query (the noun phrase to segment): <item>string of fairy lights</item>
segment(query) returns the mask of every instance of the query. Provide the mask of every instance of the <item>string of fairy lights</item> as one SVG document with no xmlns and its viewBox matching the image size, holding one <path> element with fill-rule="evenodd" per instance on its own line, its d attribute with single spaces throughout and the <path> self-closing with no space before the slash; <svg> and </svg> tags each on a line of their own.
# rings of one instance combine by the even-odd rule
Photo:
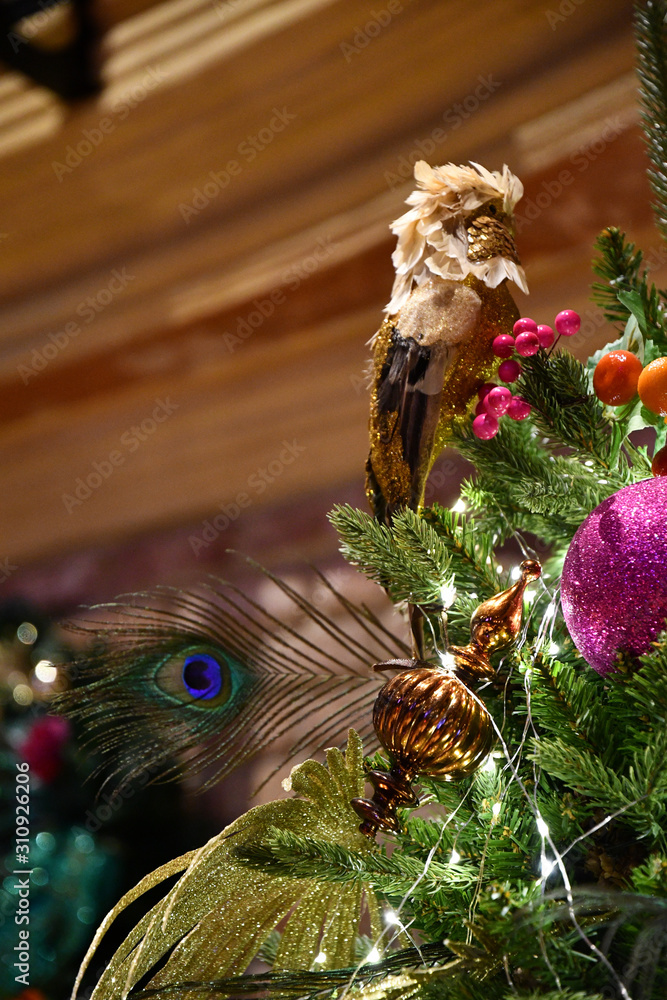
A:
<svg viewBox="0 0 667 1000">
<path fill-rule="evenodd" d="M 570 921 L 581 940 L 612 977 L 622 1000 L 633 1000 L 631 995 L 607 957 L 585 931 L 577 917 L 573 890 L 564 859 L 574 848 L 641 801 L 640 797 L 609 814 L 559 851 L 546 821 L 540 812 L 535 794 L 530 793 L 517 770 L 528 738 L 541 739 L 532 715 L 531 698 L 535 658 L 544 652 L 553 657 L 560 651 L 553 633 L 560 598 L 559 589 L 550 590 L 543 575 L 539 582 L 549 600 L 536 627 L 536 638 L 533 645 L 531 664 L 522 667 L 527 710 L 523 733 L 516 749 L 511 752 L 496 721 L 490 717 L 499 748 L 490 753 L 480 770 L 496 772 L 499 760 L 504 759 L 503 772 L 509 772 L 509 781 L 517 784 L 534 817 L 536 833 L 539 837 L 539 876 L 533 885 L 542 902 L 546 897 L 547 883 L 558 874 L 561 880 Z M 354 984 L 360 971 L 365 965 L 379 962 L 400 932 L 404 933 L 419 952 L 419 944 L 409 932 L 411 923 L 403 924 L 401 916 L 419 882 L 428 876 L 431 865 L 439 850 L 448 827 L 455 822 L 457 814 L 472 790 L 471 785 L 457 807 L 443 820 L 437 841 L 428 854 L 420 874 L 403 896 L 398 908 L 386 910 L 384 914 L 385 927 L 366 955 L 353 971 L 341 995 L 345 997 Z M 468 920 L 471 924 L 482 887 L 483 861 L 491 836 L 491 829 L 500 819 L 509 784 L 500 788 L 498 797 L 491 807 L 491 821 L 484 849 Z M 529 587 L 524 598 L 532 614 L 526 617 L 516 648 L 519 652 L 526 644 L 537 591 Z M 549 957 L 543 930 L 540 926 L 538 932 L 542 955 L 558 990 L 562 989 L 561 979 Z M 442 588 L 442 602 L 446 609 L 454 603 L 456 594 L 453 584 L 448 582 Z M 519 533 L 511 529 L 524 557 L 533 559 L 537 556 L 529 547 Z M 444 649 L 437 653 L 444 669 L 454 667 L 454 657 Z M 463 858 L 456 849 L 456 837 L 449 860 L 449 865 L 456 866 Z M 460 498 L 451 509 L 454 513 L 464 513 L 467 504 Z M 509 570 L 510 579 L 519 580 L 521 571 L 518 565 Z M 537 789 L 539 782 L 538 768 L 533 763 L 533 787 Z M 507 964 L 505 970 L 510 988 L 514 986 Z M 384 943 L 390 928 L 395 928 L 394 936 Z M 327 957 L 321 953 L 315 961 L 323 964 Z M 483 702 L 471 691 L 475 700 L 483 707 Z"/>
<path fill-rule="evenodd" d="M 558 589 L 550 589 L 543 575 L 539 584 L 549 600 L 538 622 L 532 622 L 537 591 L 529 587 L 525 594 L 525 601 L 531 610 L 525 621 L 516 647 L 519 652 L 527 643 L 527 633 L 532 623 L 536 633 L 530 662 L 521 664 L 527 709 L 523 732 L 516 748 L 512 752 L 504 740 L 502 730 L 492 716 L 491 721 L 497 741 L 497 748 L 490 753 L 480 771 L 495 773 L 502 759 L 501 773 L 510 776 L 506 784 L 499 783 L 498 798 L 491 804 L 490 821 L 468 917 L 469 928 L 472 924 L 483 886 L 484 861 L 494 825 L 500 821 L 504 801 L 511 783 L 516 783 L 534 817 L 536 832 L 539 838 L 539 875 L 533 886 L 541 901 L 546 898 L 548 881 L 558 875 L 561 881 L 570 920 L 581 940 L 610 974 L 623 1000 L 633 999 L 607 957 L 587 934 L 577 918 L 574 895 L 565 860 L 573 849 L 640 802 L 645 796 L 640 797 L 607 815 L 561 850 L 556 846 L 547 822 L 540 812 L 535 793 L 529 791 L 517 771 L 529 738 L 540 740 L 532 712 L 532 692 L 535 658 L 544 653 L 555 658 L 560 650 L 553 634 L 560 597 Z M 427 877 L 448 830 L 453 824 L 456 831 L 448 863 L 453 868 L 463 860 L 456 846 L 458 838 L 457 816 L 472 791 L 471 785 L 456 808 L 442 822 L 437 840 L 427 855 L 420 873 L 403 895 L 398 907 L 385 909 L 383 913 L 384 928 L 372 942 L 371 947 L 352 972 L 340 996 L 344 998 L 353 987 L 361 970 L 367 965 L 380 962 L 387 951 L 403 936 L 421 956 L 419 942 L 411 932 L 413 920 L 403 922 L 402 915 L 420 882 Z M 45 657 L 34 663 L 29 676 L 17 670 L 9 678 L 13 698 L 20 706 L 29 706 L 38 690 L 40 697 L 47 697 L 59 675 L 58 665 Z M 24 646 L 33 646 L 38 638 L 37 628 L 31 622 L 22 622 L 16 630 L 16 639 Z M 539 927 L 538 934 L 542 955 L 558 990 L 562 988 L 560 977 L 549 957 L 543 930 Z M 445 582 L 440 590 L 444 609 L 451 608 L 457 597 L 453 579 Z M 451 669 L 455 664 L 455 657 L 445 649 L 439 649 L 438 654 L 443 669 Z M 535 555 L 518 532 L 511 529 L 524 557 L 534 559 Z M 313 971 L 325 964 L 328 956 L 321 950 L 312 963 Z M 466 503 L 460 498 L 451 509 L 453 513 L 464 514 Z M 518 565 L 509 570 L 511 581 L 520 579 L 521 570 Z M 535 762 L 533 768 L 533 788 L 537 789 L 540 775 Z M 507 966 L 505 970 L 510 987 L 514 986 Z M 471 692 L 475 701 L 484 707 L 476 692 Z M 436 649 L 443 642 L 434 635 Z M 468 944 L 473 936 L 468 929 Z M 502 573 L 502 566 L 495 566 Z"/>
</svg>

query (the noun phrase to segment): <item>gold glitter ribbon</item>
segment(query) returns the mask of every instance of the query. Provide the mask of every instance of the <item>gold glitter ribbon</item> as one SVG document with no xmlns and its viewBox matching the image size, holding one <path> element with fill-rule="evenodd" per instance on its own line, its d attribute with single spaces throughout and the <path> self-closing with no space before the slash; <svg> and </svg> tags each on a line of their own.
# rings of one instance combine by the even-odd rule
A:
<svg viewBox="0 0 667 1000">
<path fill-rule="evenodd" d="M 358 831 L 358 820 L 349 800 L 364 793 L 363 749 L 359 735 L 350 729 L 346 753 L 333 749 L 326 751 L 327 767 L 310 759 L 292 770 L 291 787 L 300 797 L 271 802 L 251 809 L 201 848 L 176 859 L 147 876 L 115 905 L 98 931 L 79 972 L 74 994 L 102 939 L 113 920 L 135 900 L 179 871 L 184 872 L 176 884 L 139 922 L 117 950 L 94 990 L 91 1000 L 120 1000 L 171 951 L 168 961 L 150 980 L 151 988 L 186 981 L 203 981 L 243 973 L 271 932 L 281 921 L 285 923 L 274 971 L 310 969 L 317 955 L 319 970 L 346 967 L 355 963 L 354 947 L 363 908 L 368 908 L 373 935 L 380 934 L 379 908 L 374 892 L 360 880 L 343 884 L 321 883 L 313 879 L 286 877 L 251 869 L 233 854 L 237 847 L 260 844 L 272 827 L 337 844 L 367 855 L 370 841 Z"/>
</svg>

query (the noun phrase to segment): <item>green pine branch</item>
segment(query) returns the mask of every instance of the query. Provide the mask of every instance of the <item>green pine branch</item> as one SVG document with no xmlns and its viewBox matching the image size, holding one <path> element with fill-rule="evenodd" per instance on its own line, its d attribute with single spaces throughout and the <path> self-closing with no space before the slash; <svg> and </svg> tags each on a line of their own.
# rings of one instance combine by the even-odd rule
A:
<svg viewBox="0 0 667 1000">
<path fill-rule="evenodd" d="M 613 716 L 617 739 L 625 752 L 631 754 L 639 745 L 652 743 L 658 733 L 667 731 L 667 633 L 662 633 L 653 645 L 651 650 L 641 658 L 641 666 L 634 665 L 629 672 L 613 674 L 614 683 L 609 686 L 608 695 L 609 712 Z"/>
<path fill-rule="evenodd" d="M 414 604 L 429 604 L 439 601 L 442 587 L 451 581 L 450 557 L 447 547 L 429 524 L 412 511 L 406 509 L 395 516 L 392 529 L 376 521 L 371 515 L 343 503 L 334 507 L 328 517 L 341 538 L 341 552 L 350 563 L 356 566 L 370 578 L 385 587 L 394 602 L 409 601 Z"/>
<path fill-rule="evenodd" d="M 607 765 L 595 754 L 585 749 L 575 749 L 565 738 L 535 739 L 531 756 L 546 773 L 562 781 L 570 788 L 587 799 L 589 803 L 610 813 L 621 812 L 619 822 L 634 829 L 640 838 L 647 838 L 661 850 L 667 843 L 667 771 L 664 766 L 667 749 L 667 731 L 657 732 L 652 745 L 641 748 L 634 752 L 623 774 Z"/>
<path fill-rule="evenodd" d="M 550 544 L 571 538 L 583 519 L 604 499 L 625 484 L 625 478 L 613 473 L 601 477 L 577 458 L 554 454 L 552 448 L 567 443 L 561 440 L 542 442 L 531 423 L 508 421 L 501 422 L 498 434 L 489 441 L 481 441 L 470 433 L 459 432 L 456 445 L 463 455 L 476 465 L 477 480 L 464 483 L 462 493 L 477 513 L 477 525 L 504 538 L 514 531 L 531 532 Z M 549 405 L 542 388 L 537 389 L 537 379 L 533 394 L 540 398 L 545 409 Z"/>
<path fill-rule="evenodd" d="M 314 879 L 338 884 L 360 880 L 371 885 L 388 898 L 401 898 L 409 892 L 413 901 L 426 899 L 445 890 L 465 889 L 474 883 L 477 872 L 467 866 L 433 862 L 425 874 L 423 862 L 413 858 L 394 854 L 391 858 L 379 853 L 361 855 L 339 845 L 299 836 L 289 831 L 275 828 L 263 844 L 238 849 L 237 856 L 250 866 L 282 877 Z"/>
<path fill-rule="evenodd" d="M 592 262 L 593 271 L 603 280 L 592 284 L 592 297 L 610 322 L 624 327 L 631 315 L 636 317 L 643 339 L 655 340 L 661 349 L 667 348 L 667 335 L 660 294 L 653 283 L 649 284 L 646 271 L 641 268 L 643 256 L 641 250 L 636 250 L 634 244 L 626 241 L 625 234 L 612 226 L 601 233 L 594 245 L 599 254 Z"/>
<path fill-rule="evenodd" d="M 481 600 L 492 595 L 501 589 L 501 581 L 494 556 L 494 546 L 497 540 L 480 530 L 475 519 L 466 517 L 437 504 L 423 511 L 423 519 L 430 525 L 446 548 L 454 574 L 457 590 L 466 595 L 473 593 Z"/>
<path fill-rule="evenodd" d="M 553 444 L 569 447 L 579 456 L 594 462 L 600 473 L 611 474 L 615 459 L 613 444 L 603 406 L 589 390 L 588 377 L 585 367 L 569 353 L 558 351 L 549 355 L 541 349 L 537 354 L 522 360 L 522 373 L 518 382 L 518 392 L 531 406 L 533 423 Z M 623 480 L 616 488 L 626 484 Z"/>
<path fill-rule="evenodd" d="M 531 712 L 534 721 L 542 732 L 558 736 L 574 750 L 584 748 L 607 759 L 614 746 L 611 736 L 618 724 L 614 712 L 609 709 L 606 703 L 606 686 L 604 680 L 592 670 L 581 671 L 580 662 L 567 662 L 549 657 L 542 653 L 533 658 L 531 665 L 534 672 L 531 687 Z"/>
</svg>

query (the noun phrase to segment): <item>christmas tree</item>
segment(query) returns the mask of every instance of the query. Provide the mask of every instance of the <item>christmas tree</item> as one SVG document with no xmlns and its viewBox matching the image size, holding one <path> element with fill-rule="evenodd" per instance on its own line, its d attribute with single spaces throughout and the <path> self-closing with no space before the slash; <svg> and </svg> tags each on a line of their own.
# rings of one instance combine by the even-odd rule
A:
<svg viewBox="0 0 667 1000">
<path fill-rule="evenodd" d="M 599 235 L 593 297 L 615 331 L 614 340 L 583 365 L 562 348 L 547 325 L 514 315 L 503 289 L 524 279 L 506 225 L 520 192 L 516 178 L 479 169 L 421 166 L 411 211 L 398 222 L 397 280 L 387 320 L 376 338 L 368 490 L 374 516 L 341 504 L 331 515 L 346 557 L 409 611 L 411 646 L 387 643 L 383 668 L 396 671 L 376 701 L 374 719 L 383 749 L 364 765 L 360 736 L 351 731 L 346 751 L 328 750 L 326 765 L 308 760 L 292 770 L 290 798 L 255 807 L 207 844 L 150 874 L 116 906 L 99 931 L 86 965 L 114 917 L 149 889 L 179 875 L 131 932 L 98 982 L 94 996 L 359 998 L 363 1000 L 553 998 L 647 1000 L 667 996 L 667 544 L 667 340 L 666 295 L 649 283 L 640 252 L 615 228 Z M 657 226 L 667 240 L 667 4 L 652 0 L 638 8 L 636 20 L 641 97 Z M 432 458 L 444 444 L 453 446 L 476 466 L 456 511 L 421 504 Z M 219 699 L 226 683 L 213 661 L 195 645 L 181 672 L 190 698 Z M 97 726 L 103 729 L 112 710 L 101 645 L 91 681 L 63 704 L 87 717 L 97 689 Z M 177 639 L 145 611 L 132 634 L 144 663 L 153 643 Z M 298 679 L 268 704 L 283 729 L 309 710 L 303 695 L 292 717 L 280 707 Z M 577 333 L 577 316 L 565 309 L 554 322 L 559 340 Z M 382 626 L 362 609 L 347 609 L 376 641 Z M 130 679 L 137 662 L 125 651 L 112 661 Z M 123 727 L 106 740 L 111 755 L 122 750 Z M 217 620 L 229 643 L 238 641 L 226 616 Z M 457 248 L 464 205 L 468 245 Z M 246 974 L 256 955 L 270 971 Z M 653 427 L 651 450 L 635 437 Z M 363 798 L 369 769 L 376 795 Z M 512 387 L 489 384 L 501 360 L 499 377 Z M 463 322 L 471 338 L 455 340 Z M 246 642 L 262 638 L 251 625 Z M 318 612 L 302 602 L 313 622 Z M 203 723 L 194 735 L 211 735 Z"/>
</svg>

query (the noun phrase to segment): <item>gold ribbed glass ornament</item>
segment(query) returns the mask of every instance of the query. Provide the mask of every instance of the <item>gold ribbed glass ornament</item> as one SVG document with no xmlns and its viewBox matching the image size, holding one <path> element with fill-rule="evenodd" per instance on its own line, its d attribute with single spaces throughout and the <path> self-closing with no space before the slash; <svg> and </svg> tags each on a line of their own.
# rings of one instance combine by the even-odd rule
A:
<svg viewBox="0 0 667 1000">
<path fill-rule="evenodd" d="M 398 673 L 382 687 L 374 704 L 373 721 L 378 738 L 389 756 L 389 771 L 372 770 L 367 776 L 374 788 L 373 800 L 357 798 L 351 804 L 363 821 L 359 829 L 372 838 L 379 828 L 394 831 L 399 829 L 396 811 L 398 807 L 419 804 L 411 782 L 419 776 L 447 780 L 457 780 L 473 774 L 489 753 L 493 743 L 493 725 L 486 707 L 467 685 L 493 677 L 489 654 L 508 645 L 518 637 L 521 627 L 524 591 L 529 583 L 541 575 L 541 565 L 531 559 L 521 563 L 521 577 L 514 585 L 479 605 L 471 618 L 471 641 L 466 647 L 451 647 L 452 666 L 445 669 L 421 660 L 398 660 L 376 665 L 376 669 L 398 669 Z"/>
</svg>

